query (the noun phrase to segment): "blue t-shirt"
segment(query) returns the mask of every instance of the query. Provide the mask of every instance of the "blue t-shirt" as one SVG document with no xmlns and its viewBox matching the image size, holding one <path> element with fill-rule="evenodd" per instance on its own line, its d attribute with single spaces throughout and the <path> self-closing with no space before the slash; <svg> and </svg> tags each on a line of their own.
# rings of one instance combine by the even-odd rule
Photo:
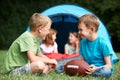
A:
<svg viewBox="0 0 120 80">
<path fill-rule="evenodd" d="M 84 57 L 85 61 L 89 62 L 87 63 L 91 65 L 92 64 L 99 67 L 100 66 L 106 65 L 105 64 L 104 57 L 108 56 L 108 55 L 112 56 L 112 53 L 114 53 L 113 49 L 112 48 L 112 47 L 109 42 L 105 41 L 103 38 L 99 37 L 97 38 L 93 41 L 89 41 L 88 39 L 82 39 L 80 43 L 80 54 Z M 112 62 L 112 57 L 111 59 L 111 64 Z"/>
</svg>

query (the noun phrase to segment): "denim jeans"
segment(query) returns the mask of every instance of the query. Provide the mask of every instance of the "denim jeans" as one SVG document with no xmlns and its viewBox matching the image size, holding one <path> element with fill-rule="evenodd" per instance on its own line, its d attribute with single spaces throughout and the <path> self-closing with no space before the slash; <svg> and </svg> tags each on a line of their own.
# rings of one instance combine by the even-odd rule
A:
<svg viewBox="0 0 120 80">
<path fill-rule="evenodd" d="M 102 67 L 98 69 L 93 73 L 93 76 L 97 77 L 100 76 L 108 78 L 112 75 L 112 69 L 111 69 L 107 67 Z"/>
<path fill-rule="evenodd" d="M 63 67 L 64 69 L 64 65 L 59 65 L 56 69 L 57 74 L 58 73 L 60 73 L 64 72 Z"/>
</svg>

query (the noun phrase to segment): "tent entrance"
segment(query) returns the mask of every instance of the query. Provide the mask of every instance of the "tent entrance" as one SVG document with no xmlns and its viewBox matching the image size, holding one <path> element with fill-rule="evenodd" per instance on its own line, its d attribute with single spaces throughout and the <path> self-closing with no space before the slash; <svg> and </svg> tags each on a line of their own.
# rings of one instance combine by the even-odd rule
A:
<svg viewBox="0 0 120 80">
<path fill-rule="evenodd" d="M 77 24 L 78 18 L 72 15 L 68 14 L 59 14 L 55 15 L 49 16 L 52 20 L 53 22 L 51 26 L 53 29 L 57 30 L 58 34 L 57 32 L 57 37 L 56 41 L 58 45 L 58 50 L 60 53 L 64 53 L 64 46 L 67 42 L 68 40 L 69 32 L 74 31 L 78 32 L 76 31 L 78 31 Z"/>
</svg>

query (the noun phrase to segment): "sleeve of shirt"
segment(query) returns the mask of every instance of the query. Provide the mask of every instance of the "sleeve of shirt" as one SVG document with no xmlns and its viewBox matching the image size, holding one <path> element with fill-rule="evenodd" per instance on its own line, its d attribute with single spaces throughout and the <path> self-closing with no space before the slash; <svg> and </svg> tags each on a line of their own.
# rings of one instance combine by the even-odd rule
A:
<svg viewBox="0 0 120 80">
<path fill-rule="evenodd" d="M 65 49 L 67 46 L 67 44 L 65 44 Z"/>
<path fill-rule="evenodd" d="M 104 42 L 106 41 L 102 42 L 103 54 L 104 57 L 110 55 L 112 56 L 112 53 L 114 53 L 112 46 L 109 42 Z"/>
<path fill-rule="evenodd" d="M 44 55 L 45 51 L 44 49 L 45 49 L 43 42 L 40 46 L 40 50 L 42 54 L 43 53 Z"/>
<path fill-rule="evenodd" d="M 57 50 L 58 47 L 57 43 L 55 41 L 55 47 Z"/>
<path fill-rule="evenodd" d="M 68 43 L 66 43 L 65 46 L 65 48 L 69 49 L 70 47 Z"/>
<path fill-rule="evenodd" d="M 29 50 L 34 51 L 33 48 L 34 50 L 33 45 L 34 47 L 34 42 L 32 38 L 27 38 L 23 40 L 20 40 L 20 48 L 21 52 L 24 52 Z"/>
</svg>

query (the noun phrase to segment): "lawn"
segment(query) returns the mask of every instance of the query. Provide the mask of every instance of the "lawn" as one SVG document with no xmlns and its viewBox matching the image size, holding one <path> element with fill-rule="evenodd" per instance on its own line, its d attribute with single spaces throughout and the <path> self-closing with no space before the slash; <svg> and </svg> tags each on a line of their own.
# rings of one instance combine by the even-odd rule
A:
<svg viewBox="0 0 120 80">
<path fill-rule="evenodd" d="M 115 63 L 114 67 L 115 69 L 114 74 L 109 78 L 98 77 L 96 78 L 91 76 L 87 77 L 76 77 L 78 76 L 71 77 L 69 76 L 64 73 L 58 74 L 54 71 L 51 72 L 48 76 L 44 77 L 43 77 L 36 75 L 29 75 L 15 76 L 11 76 L 0 74 L 0 80 L 120 80 L 120 61 L 116 63 Z M 2 65 L 4 61 L 3 58 L 5 58 L 6 51 L 4 50 L 0 50 L 0 71 L 2 69 Z M 119 59 L 120 59 L 120 53 L 116 53 Z"/>
</svg>

